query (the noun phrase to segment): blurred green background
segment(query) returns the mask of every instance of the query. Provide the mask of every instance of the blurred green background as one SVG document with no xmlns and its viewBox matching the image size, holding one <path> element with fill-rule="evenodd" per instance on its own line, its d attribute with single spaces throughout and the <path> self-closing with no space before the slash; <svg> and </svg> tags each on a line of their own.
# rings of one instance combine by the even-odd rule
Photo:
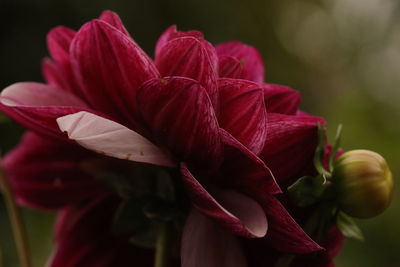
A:
<svg viewBox="0 0 400 267">
<path fill-rule="evenodd" d="M 230 40 L 239 40 L 257 47 L 262 53 L 266 66 L 266 81 L 274 83 L 284 84 L 301 91 L 303 99 L 302 106 L 304 110 L 327 118 L 331 137 L 339 123 L 344 123 L 343 144 L 344 149 L 366 148 L 377 151 L 387 158 L 395 178 L 399 177 L 400 125 L 400 32 L 400 2 L 396 0 L 239 0 L 224 1 L 206 0 L 199 1 L 177 0 L 108 0 L 89 1 L 67 0 L 0 0 L 0 87 L 3 88 L 17 81 L 42 81 L 40 66 L 41 59 L 47 55 L 45 37 L 51 27 L 63 25 L 78 29 L 81 24 L 98 16 L 104 8 L 118 12 L 134 39 L 152 56 L 155 42 L 162 31 L 171 24 L 177 24 L 181 30 L 196 29 L 203 31 L 208 39 L 214 44 Z M 400 266 L 400 209 L 399 190 L 396 186 L 393 204 L 384 214 L 374 219 L 358 221 L 366 237 L 365 243 L 349 240 L 336 262 L 339 267 L 373 267 Z M 42 266 L 52 247 L 51 227 L 53 215 L 24 209 L 36 267 Z M 0 245 L 5 266 L 18 266 L 5 210 L 0 206 Z M 0 146 L 3 154 L 17 142 L 22 129 L 1 117 L 0 132 Z"/>
</svg>

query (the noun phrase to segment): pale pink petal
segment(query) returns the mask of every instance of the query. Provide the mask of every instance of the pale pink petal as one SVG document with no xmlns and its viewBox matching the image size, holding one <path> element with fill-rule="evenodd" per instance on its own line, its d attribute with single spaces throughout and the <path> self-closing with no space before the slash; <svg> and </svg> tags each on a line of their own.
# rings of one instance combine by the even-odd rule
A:
<svg viewBox="0 0 400 267">
<path fill-rule="evenodd" d="M 262 237 L 266 234 L 268 226 L 267 219 L 263 210 L 259 204 L 249 197 L 233 190 L 213 188 L 208 191 L 200 184 L 187 168 L 185 164 L 181 164 L 181 170 L 182 178 L 186 188 L 195 208 L 214 219 L 231 232 L 235 234 L 247 237 Z"/>
<path fill-rule="evenodd" d="M 193 208 L 188 218 L 185 225 L 182 238 L 181 253 L 182 267 L 244 267 L 248 266 L 243 252 L 237 239 L 231 234 L 207 217 Z"/>
<path fill-rule="evenodd" d="M 87 112 L 79 112 L 77 113 L 62 117 L 57 119 L 57 123 L 62 131 L 67 133 L 69 138 L 75 141 L 84 147 L 93 151 L 113 157 L 138 162 L 150 163 L 152 164 L 171 167 L 175 165 L 169 156 L 142 136 L 135 132 L 115 122 Z"/>
</svg>

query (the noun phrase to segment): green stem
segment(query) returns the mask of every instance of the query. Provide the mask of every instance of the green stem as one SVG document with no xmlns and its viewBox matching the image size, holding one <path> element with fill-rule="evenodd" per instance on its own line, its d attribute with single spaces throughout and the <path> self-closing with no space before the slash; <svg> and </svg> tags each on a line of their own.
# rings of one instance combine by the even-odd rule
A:
<svg viewBox="0 0 400 267">
<path fill-rule="evenodd" d="M 24 224 L 21 212 L 14 199 L 13 194 L 7 179 L 2 169 L 0 167 L 0 186 L 2 189 L 5 202 L 7 208 L 12 229 L 16 246 L 17 251 L 21 267 L 32 267 L 30 256 L 29 249 L 28 241 Z"/>
<path fill-rule="evenodd" d="M 171 250 L 172 228 L 172 223 L 170 222 L 166 222 L 161 225 L 158 236 L 156 246 L 156 250 L 154 267 L 168 267 L 171 254 Z"/>
</svg>

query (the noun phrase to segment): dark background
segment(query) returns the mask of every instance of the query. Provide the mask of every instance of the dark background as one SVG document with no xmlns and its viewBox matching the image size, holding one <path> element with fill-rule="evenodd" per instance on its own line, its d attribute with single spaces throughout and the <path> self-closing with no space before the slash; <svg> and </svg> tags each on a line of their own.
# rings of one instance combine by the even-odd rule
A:
<svg viewBox="0 0 400 267">
<path fill-rule="evenodd" d="M 266 81 L 284 84 L 301 91 L 303 99 L 302 108 L 306 111 L 326 117 L 331 136 L 339 123 L 344 123 L 343 144 L 344 149 L 364 148 L 374 150 L 385 156 L 391 166 L 395 180 L 399 176 L 400 126 L 400 19 L 400 6 L 397 0 L 281 0 L 277 1 L 247 0 L 218 1 L 212 0 L 193 1 L 177 0 L 104 0 L 98 1 L 56 0 L 0 0 L 0 87 L 3 88 L 17 81 L 42 81 L 40 63 L 47 54 L 45 40 L 47 32 L 54 26 L 63 25 L 76 29 L 85 22 L 96 17 L 106 8 L 117 12 L 136 41 L 152 56 L 156 39 L 166 27 L 176 23 L 181 30 L 197 29 L 204 32 L 207 39 L 214 44 L 231 40 L 239 40 L 257 47 L 262 53 L 266 66 Z M 393 205 L 382 215 L 374 219 L 358 221 L 366 237 L 366 242 L 348 240 L 346 246 L 336 262 L 339 267 L 370 266 L 400 266 L 400 214 L 399 191 L 396 186 Z M 51 249 L 52 243 L 51 231 L 52 215 L 24 209 L 32 244 L 36 267 L 42 266 Z M 3 207 L 0 211 L 0 245 L 5 266 L 17 266 L 6 215 Z M 17 142 L 22 129 L 2 116 L 0 122 L 0 147 L 3 153 Z"/>
</svg>

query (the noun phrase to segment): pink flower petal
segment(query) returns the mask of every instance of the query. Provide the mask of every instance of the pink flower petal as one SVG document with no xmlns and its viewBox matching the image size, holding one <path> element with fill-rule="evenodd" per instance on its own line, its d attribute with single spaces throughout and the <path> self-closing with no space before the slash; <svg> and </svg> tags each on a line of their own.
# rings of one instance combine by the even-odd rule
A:
<svg viewBox="0 0 400 267">
<path fill-rule="evenodd" d="M 313 157 L 317 143 L 317 122 L 324 123 L 323 119 L 319 117 L 307 116 L 293 116 L 278 114 L 269 114 L 267 126 L 268 136 L 265 146 L 260 156 L 271 169 L 279 184 L 285 188 L 291 184 L 294 178 L 298 178 L 307 174 L 303 172 L 311 168 L 313 163 Z"/>
<path fill-rule="evenodd" d="M 137 114 L 137 123 L 143 126 L 143 133 L 158 145 L 168 147 L 175 157 L 182 161 L 193 162 L 199 167 L 204 167 L 208 169 L 217 167 L 220 163 L 222 159 L 222 145 L 219 134 L 219 127 L 209 98 L 203 87 L 197 82 L 191 79 L 180 77 L 168 77 L 164 79 L 154 79 L 144 84 L 138 91 L 136 97 L 136 109 L 134 113 Z"/>
<path fill-rule="evenodd" d="M 214 48 L 211 44 L 204 40 L 200 40 L 194 37 L 188 36 L 177 38 L 171 40 L 164 45 L 160 51 L 159 55 L 156 59 L 156 64 L 159 69 L 162 76 L 179 76 L 191 78 L 198 81 L 206 90 L 214 107 L 217 107 L 218 101 L 217 79 L 218 71 L 218 59 Z"/>
<path fill-rule="evenodd" d="M 285 114 L 292 115 L 296 114 L 301 100 L 300 94 L 299 92 L 284 86 L 272 84 L 267 84 L 265 82 L 263 86 L 264 90 L 264 94 L 267 110 L 268 112 Z"/>
<path fill-rule="evenodd" d="M 42 134 L 56 136 L 60 137 L 61 135 L 55 120 L 58 117 L 88 109 L 85 103 L 78 98 L 66 91 L 54 88 L 43 84 L 30 82 L 25 82 L 23 83 L 16 83 L 4 89 L 0 95 L 0 109 L 15 120 L 22 124 L 22 125 Z"/>
<path fill-rule="evenodd" d="M 253 81 L 259 83 L 264 82 L 264 67 L 263 63 L 262 58 L 258 50 L 251 46 L 246 45 L 240 42 L 235 41 L 231 42 L 228 42 L 215 46 L 218 56 L 231 56 L 236 58 L 242 63 L 243 67 L 243 72 L 240 78 Z"/>
<path fill-rule="evenodd" d="M 91 107 L 115 118 L 120 119 L 132 125 L 132 112 L 134 101 L 134 95 L 137 88 L 144 82 L 159 75 L 152 61 L 136 43 L 119 30 L 107 23 L 99 20 L 95 20 L 87 23 L 81 28 L 75 37 L 71 45 L 71 60 L 76 76 L 83 91 L 83 94 Z"/>
<path fill-rule="evenodd" d="M 249 81 L 225 78 L 219 80 L 220 109 L 219 120 L 220 126 L 227 131 L 254 153 L 257 154 L 263 149 L 267 133 L 266 125 L 267 119 L 267 114 L 264 101 L 263 91 L 258 84 Z"/>
<path fill-rule="evenodd" d="M 59 118 L 58 117 L 57 122 L 61 130 L 67 133 L 69 138 L 75 141 L 84 147 L 93 151 L 113 157 L 138 162 L 150 163 L 152 164 L 171 167 L 175 165 L 168 155 L 151 143 L 145 138 L 137 133 L 115 122 L 88 112 L 80 112 Z"/>
<path fill-rule="evenodd" d="M 239 59 L 236 58 L 231 56 L 221 55 L 223 56 L 219 56 L 219 77 L 233 78 L 238 79 L 242 77 L 243 75 L 243 66 Z"/>
<path fill-rule="evenodd" d="M 23 138 L 20 144 L 14 149 L 5 155 L 2 164 L 12 187 L 15 197 L 18 203 L 32 208 L 45 209 L 57 209 L 87 199 L 94 198 L 105 190 L 97 180 L 80 168 L 81 161 L 93 157 L 91 153 L 76 145 L 57 141 L 50 138 L 41 137 L 32 133 L 28 133 Z"/>
<path fill-rule="evenodd" d="M 182 238 L 181 255 L 182 267 L 244 267 L 248 266 L 241 247 L 237 239 L 231 234 L 220 227 L 213 221 L 194 209 L 193 209 L 188 218 L 185 225 Z"/>
<path fill-rule="evenodd" d="M 117 29 L 129 37 L 130 36 L 128 32 L 124 26 L 119 16 L 114 12 L 107 10 L 105 11 L 103 11 L 99 18 L 99 20 L 101 20 L 109 24 Z"/>
<path fill-rule="evenodd" d="M 186 165 L 182 163 L 181 168 L 181 172 L 184 183 L 195 208 L 219 222 L 224 227 L 235 234 L 247 237 L 261 237 L 266 234 L 268 226 L 267 220 L 263 211 L 259 204 L 250 198 L 232 190 L 213 189 L 212 191 L 215 198 L 197 181 L 188 169 Z"/>
<path fill-rule="evenodd" d="M 48 49 L 52 58 L 56 61 L 63 62 L 61 61 L 69 60 L 69 48 L 72 41 L 76 33 L 75 31 L 69 28 L 61 26 L 59 26 L 54 28 L 48 33 L 47 38 L 47 43 Z"/>
</svg>

